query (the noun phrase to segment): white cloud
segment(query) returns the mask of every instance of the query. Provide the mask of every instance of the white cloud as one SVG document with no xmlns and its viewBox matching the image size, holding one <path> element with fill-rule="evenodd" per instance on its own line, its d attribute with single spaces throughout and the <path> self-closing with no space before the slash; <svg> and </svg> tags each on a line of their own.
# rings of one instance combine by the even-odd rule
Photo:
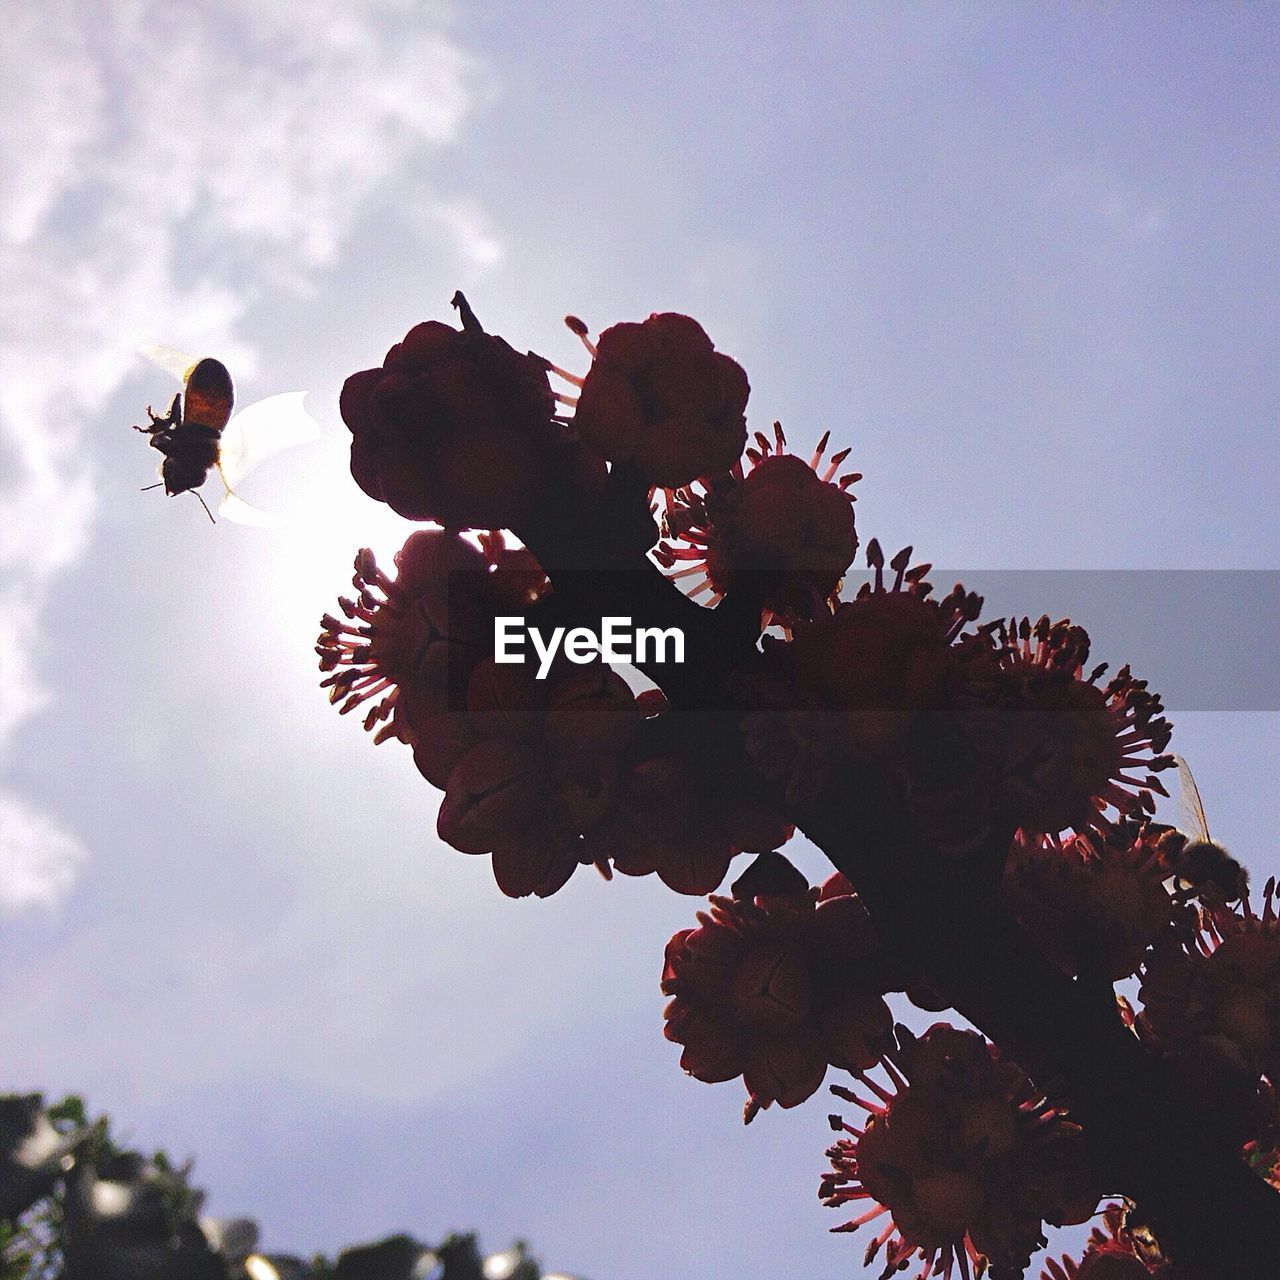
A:
<svg viewBox="0 0 1280 1280">
<path fill-rule="evenodd" d="M 45 816 L 32 810 L 16 797 L 0 790 L 0 911 L 9 914 L 31 907 L 53 907 L 71 887 L 78 864 L 85 854 L 82 846 Z"/>
<path fill-rule="evenodd" d="M 437 31 L 397 17 L 396 6 L 316 4 L 286 24 L 267 4 L 248 2 L 184 11 L 147 5 L 120 5 L 113 82 L 116 115 L 129 121 L 134 145 L 115 153 L 109 179 L 118 192 L 132 185 L 166 207 L 171 223 L 187 220 L 196 243 L 223 252 L 247 247 L 256 254 L 268 248 L 280 256 L 266 268 L 284 273 L 330 262 L 363 198 L 420 146 L 453 142 L 470 106 L 477 69 L 466 53 Z M 219 33 L 238 26 L 242 48 Z"/>
<path fill-rule="evenodd" d="M 4 145 L 0 147 L 0 237 L 9 244 L 30 241 L 57 197 L 77 181 L 76 171 L 81 152 L 95 131 L 101 108 L 101 82 L 99 72 L 84 46 L 80 24 L 67 21 L 57 5 L 16 7 L 6 14 L 6 39 L 0 47 L 0 114 L 5 122 Z"/>
<path fill-rule="evenodd" d="M 254 354 L 238 327 L 247 308 L 271 289 L 303 285 L 312 271 L 334 260 L 366 202 L 384 180 L 415 164 L 425 149 L 453 143 L 484 82 L 480 69 L 437 18 L 399 0 L 270 4 L 254 0 L 177 7 L 134 0 L 94 8 L 66 1 L 15 10 L 0 55 L 0 288 L 7 302 L 0 319 L 0 449 L 8 463 L 0 497 L 0 590 L 6 674 L 0 686 L 0 759 L 14 729 L 42 705 L 38 618 L 55 575 L 80 556 L 90 536 L 96 509 L 93 478 L 83 445 L 86 428 L 130 371 L 137 342 L 158 340 L 183 349 L 216 350 L 243 372 Z M 448 237 L 466 237 L 473 259 L 499 252 L 478 211 L 442 219 Z M 73 839 L 22 809 L 29 848 L 66 852 Z M 70 871 L 45 881 L 61 893 L 70 883 Z"/>
</svg>

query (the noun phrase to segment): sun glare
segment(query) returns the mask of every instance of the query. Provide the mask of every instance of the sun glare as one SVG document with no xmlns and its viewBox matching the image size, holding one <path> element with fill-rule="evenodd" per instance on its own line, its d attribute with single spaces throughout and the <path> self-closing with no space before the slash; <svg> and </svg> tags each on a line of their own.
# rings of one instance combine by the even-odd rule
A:
<svg viewBox="0 0 1280 1280">
<path fill-rule="evenodd" d="M 266 576 L 270 605 L 267 612 L 276 628 L 292 639 L 303 633 L 310 639 L 320 617 L 337 595 L 350 594 L 353 559 L 360 548 L 370 548 L 381 563 L 389 564 L 412 530 L 420 527 L 366 496 L 351 480 L 346 459 L 346 442 L 334 434 L 280 462 L 273 464 L 272 488 L 261 500 L 265 508 L 282 513 L 280 528 L 254 533 L 264 542 L 259 571 Z"/>
</svg>

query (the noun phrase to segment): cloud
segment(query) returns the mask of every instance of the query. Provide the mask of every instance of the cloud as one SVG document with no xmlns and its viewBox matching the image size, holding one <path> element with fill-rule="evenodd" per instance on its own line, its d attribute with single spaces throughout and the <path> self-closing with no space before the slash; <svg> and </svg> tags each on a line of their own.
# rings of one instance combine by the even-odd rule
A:
<svg viewBox="0 0 1280 1280">
<path fill-rule="evenodd" d="M 102 88 L 98 72 L 87 52 L 76 24 L 61 21 L 54 6 L 28 6 L 7 15 L 8 37 L 0 51 L 0 108 L 5 120 L 4 146 L 0 147 L 0 234 L 6 243 L 20 243 L 32 239 L 58 195 L 76 181 L 77 158 L 94 132 L 94 122 L 101 108 Z"/>
<path fill-rule="evenodd" d="M 0 791 L 0 911 L 10 914 L 32 907 L 53 907 L 71 887 L 78 864 L 84 855 L 83 847 L 48 818 L 30 809 L 14 796 Z"/>
<path fill-rule="evenodd" d="M 136 343 L 160 340 L 179 348 L 217 351 L 244 372 L 255 355 L 239 328 L 247 309 L 273 290 L 299 288 L 337 255 L 379 184 L 414 166 L 431 150 L 453 143 L 486 84 L 482 67 L 452 40 L 442 20 L 398 0 L 333 0 L 265 5 L 252 0 L 178 7 L 127 0 L 88 13 L 69 1 L 18 9 L 0 55 L 0 287 L 7 301 L 0 319 L 0 451 L 8 464 L 0 498 L 0 603 L 7 674 L 0 688 L 0 764 L 14 731 L 43 705 L 46 673 L 36 664 L 42 606 L 58 573 L 80 558 L 91 536 L 97 506 L 85 431 L 132 369 Z M 462 203 L 440 204 L 439 229 L 481 262 L 501 252 L 480 211 Z M 20 806 L 23 847 L 59 852 L 58 866 L 70 868 L 75 839 Z M 52 895 L 70 886 L 70 871 L 44 881 Z M 10 904 L 44 899 L 27 888 L 9 893 Z"/>
</svg>

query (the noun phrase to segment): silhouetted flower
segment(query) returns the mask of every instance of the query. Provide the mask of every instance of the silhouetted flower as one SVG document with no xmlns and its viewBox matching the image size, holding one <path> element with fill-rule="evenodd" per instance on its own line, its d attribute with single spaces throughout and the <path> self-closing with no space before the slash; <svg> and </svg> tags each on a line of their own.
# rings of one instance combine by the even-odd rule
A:
<svg viewBox="0 0 1280 1280">
<path fill-rule="evenodd" d="M 671 860 L 678 868 L 675 878 L 701 884 L 704 878 L 714 878 L 717 886 L 727 870 L 732 852 L 727 840 L 694 836 L 692 829 L 699 804 L 698 791 L 682 761 L 675 757 L 652 757 L 632 764 L 622 782 L 618 811 L 608 835 L 608 851 L 620 873 L 641 876 L 655 873 L 670 842 L 680 842 L 680 856 Z"/>
<path fill-rule="evenodd" d="M 453 531 L 425 530 L 412 534 L 394 558 L 397 577 L 385 575 L 367 548 L 357 553 L 353 581 L 357 598 L 339 598 L 341 617 L 325 614 L 316 648 L 330 697 L 344 715 L 375 699 L 365 714 L 364 726 L 380 743 L 393 735 L 417 746 L 414 724 L 431 715 L 433 735 L 447 739 L 466 730 L 459 718 L 471 670 L 492 649 L 493 619 L 497 613 L 520 613 L 546 589 L 546 579 L 528 551 L 508 548 L 500 535 L 490 535 L 482 552 Z"/>
<path fill-rule="evenodd" d="M 910 547 L 897 554 L 890 565 L 895 577 L 886 583 L 880 545 L 873 539 L 866 552 L 875 577 L 854 599 L 838 603 L 832 612 L 796 628 L 789 643 L 772 642 L 765 647 L 772 674 L 752 681 L 750 689 L 757 707 L 744 721 L 746 747 L 764 776 L 785 782 L 790 803 L 811 804 L 838 760 L 873 760 L 895 766 L 903 765 L 907 737 L 922 714 L 945 703 L 949 686 L 960 673 L 953 645 L 966 624 L 976 616 L 982 601 L 958 586 L 941 601 L 930 598 L 931 587 L 924 579 L 928 565 L 909 569 Z"/>
<path fill-rule="evenodd" d="M 592 364 L 582 384 L 572 423 L 583 442 L 613 463 L 634 461 L 651 484 L 675 488 L 704 476 L 728 472 L 738 460 L 746 440 L 745 407 L 750 389 L 746 375 L 737 363 L 717 351 L 697 321 L 675 313 L 654 314 L 642 323 L 619 323 L 601 333 Z"/>
<path fill-rule="evenodd" d="M 692 597 L 709 591 L 708 604 L 716 604 L 735 580 L 751 579 L 749 590 L 759 593 L 764 610 L 762 626 L 814 617 L 826 607 L 857 550 L 851 494 L 846 491 L 860 476 L 853 472 L 832 480 L 850 451 L 846 449 L 823 462 L 828 439 L 825 435 L 808 462 L 788 452 L 780 424 L 775 423 L 773 441 L 756 432 L 756 447 L 747 449 L 748 470 L 738 461 L 729 475 L 705 481 L 701 491 L 688 486 L 668 491 L 664 529 L 671 542 L 660 543 L 655 555 L 677 580 L 693 576 Z"/>
<path fill-rule="evenodd" d="M 722 768 L 713 754 L 696 750 L 700 721 L 682 728 L 680 721 L 660 721 L 661 743 L 639 739 L 634 757 L 620 783 L 618 803 L 609 824 L 601 832 L 601 850 L 612 858 L 614 869 L 627 876 L 656 875 L 675 892 L 701 896 L 715 891 L 722 883 L 733 858 L 741 852 L 758 854 L 778 849 L 795 830 L 783 812 L 747 778 Z M 649 721 L 672 714 L 662 694 L 654 689 L 637 700 Z"/>
<path fill-rule="evenodd" d="M 1002 805 L 1014 822 L 1027 832 L 1056 833 L 1071 829 L 1104 835 L 1111 821 L 1104 814 L 1108 808 L 1128 816 L 1154 811 L 1153 794 L 1167 794 L 1154 773 L 1173 766 L 1172 758 L 1162 754 L 1172 733 L 1159 698 L 1125 666 L 1102 688 L 1096 683 L 1107 669 L 1105 663 L 1084 676 L 1090 646 L 1087 632 L 1065 620 L 1053 624 L 1044 616 L 1033 624 L 1026 618 L 990 629 L 1000 666 L 1006 702 L 1002 711 L 1001 740 L 1004 764 Z M 1133 776 L 1136 769 L 1148 770 L 1145 776 Z"/>
<path fill-rule="evenodd" d="M 457 528 L 510 528 L 523 522 L 542 498 L 551 468 L 550 453 L 564 437 L 552 420 L 554 401 L 543 360 L 518 353 L 501 338 L 483 332 L 463 300 L 463 331 L 433 320 L 418 325 L 389 350 L 381 367 L 355 373 L 344 383 L 340 403 L 341 415 L 353 434 L 351 469 L 362 490 L 412 520 L 431 520 Z"/>
<path fill-rule="evenodd" d="M 465 714 L 445 713 L 419 720 L 414 761 L 429 780 L 443 779 L 445 794 L 438 816 L 439 836 L 461 852 L 493 855 L 494 878 L 507 896 L 549 896 L 565 884 L 578 865 L 595 862 L 606 875 L 609 867 L 595 834 L 616 806 L 620 765 L 630 746 L 640 716 L 632 693 L 618 676 L 602 664 L 557 664 L 546 682 L 536 680 L 527 664 L 498 665 L 490 657 L 477 664 L 468 684 Z"/>
<path fill-rule="evenodd" d="M 899 1027 L 900 1048 L 886 1053 L 882 1064 L 891 1086 L 888 1090 L 863 1073 L 859 1083 L 872 1097 L 834 1085 L 831 1092 L 861 1107 L 869 1116 L 862 1130 L 831 1116 L 832 1128 L 846 1134 L 827 1152 L 834 1169 L 823 1176 L 819 1194 L 828 1207 L 870 1201 L 871 1207 L 835 1230 L 852 1231 L 888 1213 L 889 1219 L 866 1250 L 867 1265 L 884 1248 L 884 1278 L 905 1267 L 914 1255 L 923 1259 L 918 1276 L 969 1277 L 985 1257 L 996 1275 L 1021 1275 L 1033 1251 L 1044 1243 L 1043 1222 L 1059 1225 L 1087 1220 L 1099 1198 L 1087 1169 L 1079 1129 L 1045 1101 L 1025 1075 L 976 1034 L 939 1023 L 918 1039 Z"/>
<path fill-rule="evenodd" d="M 775 815 L 728 808 L 706 789 L 686 758 L 672 755 L 648 757 L 635 763 L 622 781 L 618 808 L 607 835 L 609 853 L 618 872 L 630 876 L 655 875 L 676 892 L 700 896 L 713 891 L 722 883 L 733 857 L 741 851 L 758 852 L 784 843 L 791 831 L 785 820 Z"/>
<path fill-rule="evenodd" d="M 891 1040 L 892 1019 L 878 986 L 874 960 L 879 945 L 864 908 L 842 880 L 824 897 L 817 888 L 786 895 L 757 896 L 752 902 L 712 896 L 708 912 L 698 914 L 699 926 L 676 933 L 667 946 L 662 991 L 673 998 L 665 1010 L 665 1037 L 685 1046 L 680 1066 L 699 1079 L 713 1083 L 742 1076 L 749 1095 L 745 1119 L 776 1101 L 786 1109 L 806 1100 L 821 1085 L 829 1064 L 853 1071 L 874 1063 Z"/>
<path fill-rule="evenodd" d="M 788 654 L 801 692 L 812 705 L 829 707 L 838 714 L 840 741 L 849 755 L 864 759 L 882 757 L 903 738 L 916 716 L 935 701 L 951 661 L 950 642 L 937 603 L 906 592 L 874 593 L 840 604 L 830 618 L 797 632 Z"/>
<path fill-rule="evenodd" d="M 1142 825 L 1128 820 L 1103 836 L 1018 836 L 1006 866 L 1001 899 L 1039 949 L 1073 977 L 1083 965 L 1115 982 L 1136 973 L 1148 947 L 1171 928 L 1176 914 L 1184 914 L 1163 885 L 1169 874 L 1158 844 L 1158 835 Z"/>
<path fill-rule="evenodd" d="M 1201 928 L 1184 941 L 1173 940 L 1156 950 L 1146 964 L 1140 994 L 1143 1007 L 1139 1025 L 1176 1059 L 1202 1059 L 1219 1063 L 1251 1083 L 1264 1074 L 1272 1081 L 1280 1080 L 1280 922 L 1276 909 L 1278 894 L 1274 879 L 1264 887 L 1262 913 L 1257 915 L 1247 897 L 1238 913 L 1224 909 L 1200 914 Z"/>
</svg>

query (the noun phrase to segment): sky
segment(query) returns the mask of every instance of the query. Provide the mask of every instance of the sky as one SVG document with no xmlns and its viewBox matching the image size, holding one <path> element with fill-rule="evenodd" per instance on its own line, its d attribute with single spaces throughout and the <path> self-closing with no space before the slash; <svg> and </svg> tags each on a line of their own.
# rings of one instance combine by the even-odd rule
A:
<svg viewBox="0 0 1280 1280">
<path fill-rule="evenodd" d="M 435 838 L 436 794 L 395 744 L 378 748 L 323 698 L 311 645 L 361 545 L 389 558 L 409 529 L 351 482 L 337 395 L 343 381 L 464 289 L 485 326 L 572 369 L 584 358 L 560 317 L 578 313 L 595 329 L 667 309 L 691 313 L 750 374 L 752 428 L 780 419 L 801 452 L 827 429 L 857 467 L 859 532 L 953 570 L 994 605 L 1092 618 L 1097 656 L 1168 677 L 1175 746 L 1195 768 L 1212 831 L 1262 879 L 1280 871 L 1280 822 L 1267 785 L 1280 764 L 1275 575 L 1212 572 L 1280 569 L 1276 520 L 1280 173 L 1280 15 L 1268 6 L 916 4 L 415 4 L 405 0 L 232 0 L 183 4 L 8 0 L 0 80 L 0 1022 L 6 1029 L 0 1088 L 82 1092 L 138 1145 L 192 1155 L 212 1213 L 256 1216 L 272 1250 L 320 1251 L 402 1229 L 428 1240 L 474 1225 L 495 1248 L 523 1235 L 548 1264 L 597 1280 L 858 1276 L 862 1248 L 817 1201 L 830 1098 L 740 1124 L 741 1088 L 686 1079 L 661 1031 L 661 948 L 699 906 L 646 879 L 604 883 L 584 870 L 550 901 L 504 899 L 484 859 L 454 854 Z M 232 369 L 240 402 L 302 388 L 325 437 L 271 465 L 247 495 L 292 517 L 278 530 L 209 524 L 195 502 L 146 492 L 156 457 L 129 428 L 177 389 L 134 353 L 143 341 L 221 357 Z M 822 876 L 818 853 L 798 843 L 795 861 Z"/>
</svg>

